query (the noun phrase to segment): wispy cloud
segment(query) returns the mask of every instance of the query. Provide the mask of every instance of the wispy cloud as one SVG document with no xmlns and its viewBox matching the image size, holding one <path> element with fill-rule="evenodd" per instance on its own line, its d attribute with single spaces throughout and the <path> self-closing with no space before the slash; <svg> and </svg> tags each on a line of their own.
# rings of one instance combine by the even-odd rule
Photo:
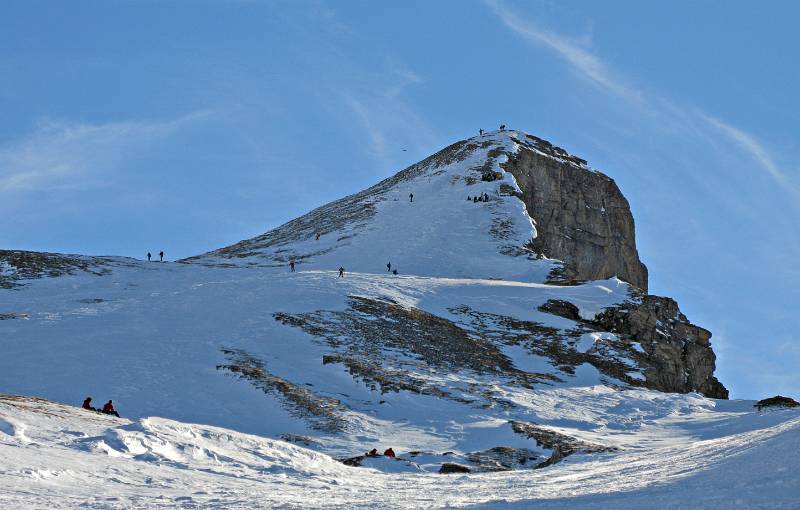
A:
<svg viewBox="0 0 800 510">
<path fill-rule="evenodd" d="M 208 117 L 211 113 L 205 110 L 165 121 L 131 121 L 100 124 L 72 123 L 45 119 L 39 123 L 33 133 L 22 139 L 0 146 L 0 193 L 27 191 L 80 188 L 95 184 L 98 177 L 114 169 L 133 148 L 168 137 L 184 126 Z"/>
<path fill-rule="evenodd" d="M 524 18 L 504 5 L 501 0 L 483 0 L 505 26 L 530 42 L 541 45 L 552 50 L 567 62 L 582 76 L 605 91 L 626 100 L 642 112 L 657 115 L 665 125 L 669 125 L 681 131 L 702 137 L 714 143 L 723 135 L 724 139 L 732 143 L 741 151 L 749 155 L 776 183 L 783 190 L 794 195 L 800 194 L 800 189 L 792 183 L 770 154 L 769 150 L 752 135 L 696 108 L 677 105 L 668 99 L 642 91 L 629 83 L 620 73 L 615 71 L 600 58 L 585 47 L 589 42 L 589 38 L 584 38 L 580 44 L 573 40 L 542 28 L 529 19 Z"/>
<path fill-rule="evenodd" d="M 800 190 L 792 183 L 784 172 L 779 168 L 770 155 L 768 150 L 751 135 L 710 115 L 698 111 L 698 116 L 711 126 L 718 130 L 725 135 L 739 147 L 744 152 L 748 153 L 775 181 L 781 188 L 790 193 L 795 194 L 800 194 Z"/>
<path fill-rule="evenodd" d="M 525 20 L 497 0 L 485 0 L 485 2 L 507 27 L 526 39 L 535 43 L 543 45 L 555 51 L 583 76 L 598 86 L 625 99 L 635 102 L 643 101 L 642 93 L 629 85 L 620 77 L 615 74 L 603 61 L 575 41 L 537 26 L 529 20 Z"/>
</svg>

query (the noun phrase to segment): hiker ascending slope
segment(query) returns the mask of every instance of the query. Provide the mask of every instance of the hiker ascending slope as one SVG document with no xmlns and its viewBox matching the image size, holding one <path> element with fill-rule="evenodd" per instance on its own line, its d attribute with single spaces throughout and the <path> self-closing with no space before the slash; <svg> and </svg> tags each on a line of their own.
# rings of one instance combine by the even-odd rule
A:
<svg viewBox="0 0 800 510">
<path fill-rule="evenodd" d="M 413 202 L 413 197 L 414 197 L 413 193 L 411 193 L 409 194 L 410 202 Z"/>
<path fill-rule="evenodd" d="M 162 250 L 159 254 L 160 258 L 160 261 L 163 262 L 164 254 L 164 253 Z"/>
<path fill-rule="evenodd" d="M 82 408 L 88 410 L 94 411 L 98 411 L 99 410 L 91 406 L 92 397 L 87 397 L 84 401 L 82 405 Z"/>
<path fill-rule="evenodd" d="M 289 265 L 290 265 L 291 272 L 295 272 L 295 262 L 292 260 Z"/>
<path fill-rule="evenodd" d="M 119 417 L 119 415 L 116 410 L 115 410 L 113 405 L 112 400 L 110 400 L 103 406 L 102 411 L 104 414 L 115 415 L 113 416 Z"/>
<path fill-rule="evenodd" d="M 389 457 L 395 458 L 396 457 L 395 453 L 392 448 L 388 448 L 384 453 L 384 456 Z"/>
<path fill-rule="evenodd" d="M 345 268 L 341 267 L 339 269 L 339 277 L 342 278 L 344 277 Z"/>
</svg>

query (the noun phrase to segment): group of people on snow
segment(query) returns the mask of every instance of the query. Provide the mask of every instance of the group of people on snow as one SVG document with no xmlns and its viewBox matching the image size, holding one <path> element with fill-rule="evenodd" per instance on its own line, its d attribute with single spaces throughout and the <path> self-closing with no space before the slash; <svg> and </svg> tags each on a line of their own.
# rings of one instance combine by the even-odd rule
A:
<svg viewBox="0 0 800 510">
<path fill-rule="evenodd" d="M 164 254 L 163 250 L 159 252 L 160 261 L 163 262 Z M 148 262 L 151 261 L 151 256 L 152 256 L 150 252 L 148 252 L 147 255 Z"/>
<path fill-rule="evenodd" d="M 384 451 L 383 456 L 394 458 L 396 457 L 394 450 L 390 447 Z M 377 451 L 377 449 L 373 448 L 373 449 L 366 453 L 366 457 L 376 457 L 380 456 Z"/>
<path fill-rule="evenodd" d="M 483 202 L 488 202 L 489 200 L 489 196 L 488 194 L 484 192 L 484 193 L 474 196 L 468 196 L 467 200 L 474 202 L 472 203 Z"/>
<path fill-rule="evenodd" d="M 94 408 L 92 405 L 92 397 L 87 397 L 82 404 L 82 408 L 88 410 L 116 416 L 116 417 L 120 417 L 118 413 L 115 409 L 113 405 L 112 400 L 110 400 L 100 409 Z"/>
</svg>

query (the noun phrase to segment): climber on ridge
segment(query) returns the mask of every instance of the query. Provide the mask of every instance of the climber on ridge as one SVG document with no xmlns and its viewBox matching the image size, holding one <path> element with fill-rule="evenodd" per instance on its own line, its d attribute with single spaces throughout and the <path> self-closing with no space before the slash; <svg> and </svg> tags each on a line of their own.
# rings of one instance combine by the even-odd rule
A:
<svg viewBox="0 0 800 510">
<path fill-rule="evenodd" d="M 151 253 L 149 252 L 148 251 L 147 256 L 148 262 L 152 261 L 151 260 Z"/>
<path fill-rule="evenodd" d="M 390 272 L 391 272 L 391 262 L 387 263 L 387 271 Z"/>
<path fill-rule="evenodd" d="M 295 264 L 294 260 L 292 260 L 289 265 L 290 265 L 291 272 L 295 272 Z"/>
<path fill-rule="evenodd" d="M 413 193 L 411 193 L 409 194 L 410 202 L 413 202 L 413 197 L 414 197 Z"/>
<path fill-rule="evenodd" d="M 339 271 L 339 276 L 340 278 L 344 278 L 344 274 L 345 270 L 344 267 L 340 267 L 338 271 Z"/>
<path fill-rule="evenodd" d="M 396 457 L 394 450 L 391 447 L 384 451 L 384 456 L 394 458 Z"/>
</svg>

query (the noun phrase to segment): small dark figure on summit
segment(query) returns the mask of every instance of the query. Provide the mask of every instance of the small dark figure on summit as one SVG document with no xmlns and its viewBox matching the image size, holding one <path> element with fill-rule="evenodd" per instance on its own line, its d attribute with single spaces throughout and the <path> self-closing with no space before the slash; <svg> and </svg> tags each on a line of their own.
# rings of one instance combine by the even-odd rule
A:
<svg viewBox="0 0 800 510">
<path fill-rule="evenodd" d="M 411 193 L 409 194 L 410 202 L 413 202 L 413 197 L 414 197 L 413 193 Z"/>
<path fill-rule="evenodd" d="M 387 267 L 387 271 L 390 272 L 391 272 L 391 262 L 390 262 L 386 265 Z"/>
<path fill-rule="evenodd" d="M 162 250 L 159 254 L 160 258 L 160 261 L 163 262 L 164 254 L 164 253 Z"/>
<path fill-rule="evenodd" d="M 344 277 L 345 268 L 341 267 L 339 269 L 339 277 L 342 278 Z"/>
<path fill-rule="evenodd" d="M 151 253 L 149 252 L 148 251 L 147 256 L 148 262 L 151 261 Z"/>
<path fill-rule="evenodd" d="M 503 125 L 500 125 L 500 129 L 501 131 L 505 130 L 505 126 L 506 128 L 505 124 L 501 124 Z"/>
<path fill-rule="evenodd" d="M 484 133 L 484 130 L 482 128 L 478 130 L 480 131 L 479 132 L 479 133 L 481 137 Z"/>
<path fill-rule="evenodd" d="M 113 415 L 117 417 L 119 417 L 119 415 L 116 410 L 115 410 L 111 400 L 109 400 L 103 407 L 102 412 L 105 414 Z"/>
<path fill-rule="evenodd" d="M 290 265 L 291 272 L 295 272 L 295 262 L 292 260 L 289 265 Z"/>
<path fill-rule="evenodd" d="M 392 269 L 392 274 L 395 275 L 399 274 L 398 273 L 398 272 L 395 268 L 393 271 Z"/>
</svg>

